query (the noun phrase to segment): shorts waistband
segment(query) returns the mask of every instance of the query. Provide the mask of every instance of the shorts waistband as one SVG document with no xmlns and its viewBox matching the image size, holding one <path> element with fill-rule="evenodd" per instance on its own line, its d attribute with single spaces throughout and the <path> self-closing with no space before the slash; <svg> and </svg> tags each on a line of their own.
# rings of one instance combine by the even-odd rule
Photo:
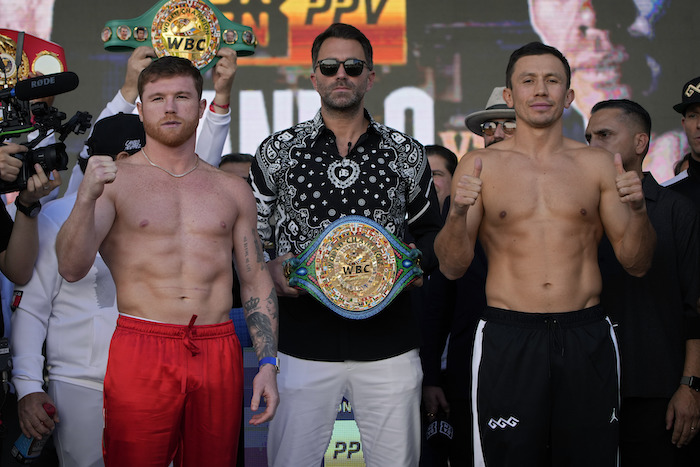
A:
<svg viewBox="0 0 700 467">
<path fill-rule="evenodd" d="M 221 323 L 205 325 L 193 325 L 196 315 L 193 315 L 193 319 L 189 325 L 184 325 L 156 322 L 119 314 L 117 321 L 117 328 L 123 330 L 127 330 L 165 337 L 180 338 L 187 334 L 193 339 L 198 339 L 215 338 L 235 334 L 235 329 L 231 320 Z"/>
<path fill-rule="evenodd" d="M 496 322 L 520 327 L 537 328 L 545 329 L 555 322 L 562 328 L 571 328 L 603 320 L 606 316 L 601 305 L 594 305 L 594 306 L 579 310 L 566 312 L 552 313 L 533 313 L 516 311 L 487 306 L 482 313 L 482 317 L 488 322 Z"/>
</svg>

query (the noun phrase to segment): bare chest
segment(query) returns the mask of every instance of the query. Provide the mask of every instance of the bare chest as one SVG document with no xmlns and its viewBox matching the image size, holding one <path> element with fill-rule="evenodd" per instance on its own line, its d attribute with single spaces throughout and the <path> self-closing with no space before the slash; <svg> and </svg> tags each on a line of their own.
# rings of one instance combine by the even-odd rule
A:
<svg viewBox="0 0 700 467">
<path fill-rule="evenodd" d="M 228 191 L 222 186 L 211 182 L 211 177 L 197 176 L 193 174 L 177 179 L 164 175 L 150 178 L 138 176 L 121 187 L 120 192 L 115 204 L 117 209 L 115 222 L 120 229 L 158 236 L 196 235 L 213 236 L 230 236 L 233 224 L 237 214 L 234 201 Z"/>
<path fill-rule="evenodd" d="M 598 209 L 600 198 L 600 189 L 598 183 L 590 179 L 575 165 L 570 164 L 554 167 L 549 167 L 520 165 L 504 170 L 500 175 L 492 176 L 484 180 L 483 197 L 486 220 L 503 225 L 513 222 L 541 220 L 545 221 L 568 220 L 576 222 L 599 222 Z"/>
</svg>

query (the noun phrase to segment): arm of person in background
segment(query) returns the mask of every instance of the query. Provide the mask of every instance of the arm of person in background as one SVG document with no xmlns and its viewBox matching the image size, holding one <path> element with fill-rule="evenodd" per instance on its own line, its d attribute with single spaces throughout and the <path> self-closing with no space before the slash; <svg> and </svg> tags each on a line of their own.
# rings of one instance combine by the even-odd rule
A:
<svg viewBox="0 0 700 467">
<path fill-rule="evenodd" d="M 700 314 L 698 298 L 700 294 L 700 218 L 693 204 L 684 198 L 673 206 L 674 211 L 682 213 L 673 217 L 674 241 L 676 245 L 679 284 L 684 300 L 683 326 L 686 339 L 686 349 L 683 376 L 700 376 Z M 666 429 L 672 431 L 672 443 L 679 447 L 687 445 L 700 431 L 700 394 L 686 385 L 679 385 L 668 405 L 666 415 Z"/>
<path fill-rule="evenodd" d="M 437 415 L 440 409 L 449 415 L 450 408 L 442 386 L 441 376 L 441 368 L 442 356 L 449 334 L 455 306 L 455 282 L 449 280 L 438 270 L 431 274 L 426 284 L 428 289 L 424 312 L 421 321 L 421 329 L 423 342 L 420 348 L 420 355 L 424 374 L 422 395 L 423 405 L 428 417 Z"/>
<path fill-rule="evenodd" d="M 41 437 L 50 433 L 59 421 L 60 406 L 53 417 L 49 417 L 43 407 L 44 402 L 57 406 L 49 395 L 43 391 L 44 379 L 43 375 L 44 361 L 42 350 L 47 334 L 49 319 L 52 313 L 53 301 L 60 288 L 62 280 L 58 273 L 55 249 L 55 239 L 60 226 L 42 213 L 39 218 L 39 253 L 32 278 L 25 286 L 15 288 L 22 292 L 21 300 L 12 317 L 11 347 L 12 351 L 12 380 L 17 392 L 19 421 L 22 432 L 29 437 Z"/>
<path fill-rule="evenodd" d="M 407 217 L 410 237 L 415 241 L 415 245 L 408 245 L 413 248 L 417 247 L 422 253 L 420 265 L 426 276 L 439 265 L 434 252 L 434 241 L 443 224 L 436 191 L 432 181 L 432 175 L 423 146 L 417 144 L 418 157 L 410 172 L 415 178 L 409 185 L 412 189 L 407 195 Z M 417 285 L 422 285 L 419 280 Z"/>
<path fill-rule="evenodd" d="M 227 48 L 221 48 L 217 54 L 220 58 L 212 71 L 212 76 L 215 93 L 215 97 L 206 110 L 201 122 L 202 128 L 197 140 L 196 151 L 202 160 L 218 168 L 230 128 L 231 119 L 230 102 L 232 88 L 237 68 L 237 56 L 234 50 Z"/>
<path fill-rule="evenodd" d="M 125 78 L 123 85 L 112 100 L 107 104 L 93 124 L 100 120 L 117 114 L 121 112 L 126 113 L 133 113 L 136 106 L 136 100 L 138 97 L 138 78 L 142 70 L 151 63 L 156 56 L 154 49 L 152 47 L 142 46 L 135 49 L 128 60 Z M 66 196 L 76 192 L 83 178 L 83 174 L 78 164 L 76 163 L 71 173 L 68 186 L 64 194 Z M 87 146 L 84 146 L 79 157 L 88 159 Z M 92 128 L 89 134 L 92 135 Z"/>
<path fill-rule="evenodd" d="M 0 253 L 0 270 L 8 279 L 16 284 L 25 284 L 30 280 L 38 252 L 38 243 L 37 220 L 18 211 L 6 250 Z M 49 179 L 39 164 L 35 164 L 34 168 L 36 173 L 28 179 L 26 188 L 19 193 L 17 200 L 22 206 L 28 207 L 37 202 L 61 184 L 61 178 L 57 170 L 52 171 L 53 179 Z M 0 178 L 6 181 L 14 181 L 20 169 L 12 159 L 17 160 L 11 154 L 26 152 L 27 148 L 13 143 L 6 143 L 0 147 L 0 158 L 3 162 L 0 166 Z"/>
<path fill-rule="evenodd" d="M 666 418 L 666 430 L 673 430 L 672 437 L 672 443 L 679 447 L 686 446 L 697 434 L 700 429 L 700 393 L 686 385 L 680 385 L 670 402 L 667 409 Z M 700 339 L 687 339 L 683 376 L 700 376 Z"/>
<path fill-rule="evenodd" d="M 242 179 L 234 179 L 233 183 L 240 184 L 238 205 L 239 213 L 233 228 L 234 256 L 241 288 L 241 294 L 246 322 L 258 360 L 268 357 L 277 357 L 278 329 L 278 304 L 274 285 L 264 261 L 262 245 L 256 226 L 256 214 L 255 201 L 250 190 Z M 263 363 L 253 381 L 253 392 L 250 409 L 254 412 L 258 410 L 261 397 L 266 400 L 266 409 L 261 413 L 253 415 L 249 423 L 253 425 L 258 425 L 272 419 L 279 403 L 275 365 Z"/>
</svg>

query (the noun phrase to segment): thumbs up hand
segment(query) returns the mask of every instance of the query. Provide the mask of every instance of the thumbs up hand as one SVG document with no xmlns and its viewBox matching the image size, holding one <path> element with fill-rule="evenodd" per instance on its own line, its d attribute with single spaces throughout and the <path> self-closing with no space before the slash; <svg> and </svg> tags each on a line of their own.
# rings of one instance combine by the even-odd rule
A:
<svg viewBox="0 0 700 467">
<path fill-rule="evenodd" d="M 482 189 L 482 180 L 479 178 L 482 170 L 482 161 L 478 156 L 474 160 L 474 168 L 471 175 L 465 174 L 459 179 L 454 199 L 452 202 L 456 211 L 460 214 L 466 214 L 466 213 L 470 206 L 474 205 Z"/>
<path fill-rule="evenodd" d="M 614 156 L 614 163 L 617 171 L 616 182 L 617 191 L 621 202 L 629 204 L 632 210 L 637 211 L 645 209 L 644 196 L 642 188 L 642 184 L 640 179 L 636 172 L 630 171 L 626 171 L 623 165 L 621 155 L 617 152 Z"/>
</svg>

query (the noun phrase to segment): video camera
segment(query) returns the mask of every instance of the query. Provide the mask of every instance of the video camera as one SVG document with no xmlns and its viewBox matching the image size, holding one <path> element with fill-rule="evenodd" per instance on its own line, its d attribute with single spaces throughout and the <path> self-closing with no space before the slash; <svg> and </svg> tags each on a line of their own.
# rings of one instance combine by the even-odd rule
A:
<svg viewBox="0 0 700 467">
<path fill-rule="evenodd" d="M 66 170 L 68 162 L 64 141 L 70 133 L 83 134 L 90 127 L 91 115 L 86 112 L 77 112 L 66 124 L 60 124 L 66 118 L 66 114 L 42 101 L 30 102 L 32 101 L 71 91 L 78 86 L 78 76 L 72 72 L 60 72 L 19 81 L 14 88 L 0 89 L 0 141 L 5 138 L 11 138 L 27 132 L 37 130 L 39 134 L 35 139 L 23 144 L 30 150 L 25 153 L 19 153 L 12 155 L 24 162 L 15 182 L 0 181 L 0 194 L 25 189 L 30 177 L 36 173 L 34 166 L 38 162 L 48 175 L 52 170 Z M 59 135 L 56 143 L 37 148 L 38 144 L 51 134 Z"/>
</svg>

